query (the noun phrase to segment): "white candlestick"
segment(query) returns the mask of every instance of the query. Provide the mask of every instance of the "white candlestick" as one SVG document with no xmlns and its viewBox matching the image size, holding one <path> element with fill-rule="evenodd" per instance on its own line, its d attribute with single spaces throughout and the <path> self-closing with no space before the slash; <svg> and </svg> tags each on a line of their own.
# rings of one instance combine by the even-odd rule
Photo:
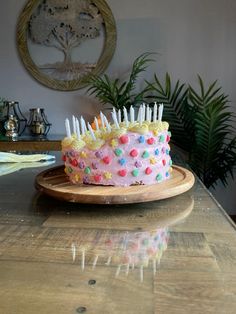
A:
<svg viewBox="0 0 236 314">
<path fill-rule="evenodd" d="M 121 110 L 119 108 L 118 113 L 118 123 L 121 123 Z"/>
<path fill-rule="evenodd" d="M 81 125 L 81 129 L 82 135 L 86 135 L 85 134 L 87 130 L 85 121 L 81 115 L 80 121 Z"/>
<path fill-rule="evenodd" d="M 130 117 L 131 123 L 134 123 L 134 119 L 135 121 L 134 116 L 134 110 L 132 106 L 130 108 Z"/>
<path fill-rule="evenodd" d="M 146 108 L 145 104 L 143 104 L 142 109 L 142 120 L 145 121 L 145 118 Z"/>
<path fill-rule="evenodd" d="M 117 129 L 121 128 L 120 127 L 118 122 L 117 119 L 116 114 L 115 116 L 114 112 L 112 112 L 112 118 L 114 122 L 114 124 L 115 124 Z"/>
<path fill-rule="evenodd" d="M 90 132 L 91 136 L 94 141 L 96 141 L 96 137 L 92 128 L 89 122 L 88 124 L 88 128 Z"/>
<path fill-rule="evenodd" d="M 104 120 L 107 132 L 111 133 L 109 132 L 111 132 L 111 127 L 105 115 L 104 116 Z"/>
<path fill-rule="evenodd" d="M 103 129 L 105 127 L 104 120 L 104 116 L 102 112 L 100 112 L 100 115 L 102 127 Z"/>
<path fill-rule="evenodd" d="M 126 126 L 127 128 L 129 124 L 128 118 L 127 109 L 124 107 L 123 106 L 124 119 Z"/>
<path fill-rule="evenodd" d="M 68 138 L 69 137 L 70 138 L 71 137 L 71 133 L 69 120 L 70 119 L 66 118 L 65 123 L 66 133 Z"/>
<path fill-rule="evenodd" d="M 161 104 L 159 105 L 158 114 L 158 121 L 161 122 L 162 120 L 163 110 L 163 106 L 164 108 L 163 104 Z"/>
<path fill-rule="evenodd" d="M 75 120 L 76 120 L 74 115 L 72 115 L 72 122 L 73 130 L 73 134 L 76 134 L 76 124 Z"/>
<path fill-rule="evenodd" d="M 157 119 L 157 104 L 155 101 L 154 106 L 153 118 L 153 122 L 156 123 Z"/>
<path fill-rule="evenodd" d="M 94 118 L 96 129 L 98 132 L 99 130 L 99 126 L 97 118 L 96 117 Z"/>
<path fill-rule="evenodd" d="M 76 131 L 78 139 L 82 138 L 81 137 L 80 131 L 80 127 L 78 119 L 76 118 L 75 122 L 76 124 Z"/>
</svg>

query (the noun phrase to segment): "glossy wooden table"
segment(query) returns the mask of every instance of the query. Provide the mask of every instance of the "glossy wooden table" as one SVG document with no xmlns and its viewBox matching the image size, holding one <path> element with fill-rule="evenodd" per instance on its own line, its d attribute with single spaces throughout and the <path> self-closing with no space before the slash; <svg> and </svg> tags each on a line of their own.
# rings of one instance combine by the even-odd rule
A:
<svg viewBox="0 0 236 314">
<path fill-rule="evenodd" d="M 85 205 L 62 202 L 38 193 L 34 188 L 34 179 L 37 173 L 41 172 L 42 168 L 32 168 L 0 177 L 0 314 L 32 314 L 99 313 L 104 314 L 131 313 L 173 313 L 186 314 L 203 313 L 226 314 L 235 313 L 236 305 L 236 236 L 235 225 L 198 180 L 192 190 L 181 195 L 167 200 L 131 205 Z M 137 246 L 140 236 L 151 242 L 159 229 L 170 235 L 167 247 L 163 246 L 163 254 L 157 258 L 150 258 L 148 265 L 144 263 L 142 243 Z M 134 254 L 136 258 L 135 262 L 130 264 L 124 258 L 124 252 Z"/>
</svg>

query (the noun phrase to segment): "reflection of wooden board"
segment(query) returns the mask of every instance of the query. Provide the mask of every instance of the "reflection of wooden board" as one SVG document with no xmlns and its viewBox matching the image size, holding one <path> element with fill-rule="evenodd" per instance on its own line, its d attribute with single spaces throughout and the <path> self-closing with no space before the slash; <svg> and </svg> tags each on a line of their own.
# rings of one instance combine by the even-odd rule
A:
<svg viewBox="0 0 236 314">
<path fill-rule="evenodd" d="M 161 183 L 153 185 L 146 185 L 123 187 L 106 186 L 86 185 L 74 185 L 70 183 L 64 171 L 64 166 L 54 167 L 39 174 L 36 178 L 35 184 L 37 189 L 53 197 L 63 200 L 71 202 L 102 204 L 116 204 L 135 203 L 151 201 L 163 199 L 178 195 L 190 189 L 194 183 L 194 177 L 192 173 L 186 169 L 181 167 L 173 166 L 173 171 L 171 174 L 171 178 Z"/>
</svg>

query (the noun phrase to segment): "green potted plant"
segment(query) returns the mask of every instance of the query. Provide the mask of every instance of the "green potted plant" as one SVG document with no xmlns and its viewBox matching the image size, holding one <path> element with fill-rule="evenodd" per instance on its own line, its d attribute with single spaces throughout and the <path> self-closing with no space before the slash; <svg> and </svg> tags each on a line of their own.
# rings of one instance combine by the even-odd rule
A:
<svg viewBox="0 0 236 314">
<path fill-rule="evenodd" d="M 209 87 L 205 88 L 202 78 L 198 75 L 199 91 L 196 91 L 191 85 L 181 84 L 179 80 L 173 85 L 169 74 L 167 74 L 163 85 L 155 74 L 153 83 L 147 82 L 149 89 L 149 95 L 147 95 L 147 100 L 154 100 L 165 104 L 164 119 L 170 123 L 170 127 L 174 143 L 188 153 L 187 162 L 208 188 L 214 187 L 219 179 L 225 186 L 229 175 L 233 176 L 233 172 L 236 165 L 236 142 L 235 129 L 232 124 L 234 117 L 234 113 L 229 109 L 228 102 L 229 104 L 228 96 L 221 92 L 221 87 L 217 87 L 217 81 L 213 82 Z"/>
<path fill-rule="evenodd" d="M 3 136 L 5 132 L 4 127 L 4 122 L 6 118 L 6 110 L 5 99 L 1 97 L 0 98 L 0 137 L 2 134 Z"/>
</svg>

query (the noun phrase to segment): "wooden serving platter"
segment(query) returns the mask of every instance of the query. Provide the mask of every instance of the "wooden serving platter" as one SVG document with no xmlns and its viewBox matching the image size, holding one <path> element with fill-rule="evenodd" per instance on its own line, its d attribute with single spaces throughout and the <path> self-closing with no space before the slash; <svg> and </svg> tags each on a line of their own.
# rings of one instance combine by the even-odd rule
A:
<svg viewBox="0 0 236 314">
<path fill-rule="evenodd" d="M 35 187 L 42 192 L 48 195 L 64 201 L 93 204 L 116 204 L 139 203 L 163 199 L 175 196 L 184 193 L 192 187 L 195 181 L 194 176 L 190 171 L 182 167 L 177 166 L 173 166 L 173 170 L 169 179 L 161 183 L 158 183 L 154 185 L 145 185 L 122 187 L 107 186 L 87 185 L 72 185 L 64 172 L 64 166 L 59 166 L 44 171 L 36 176 Z"/>
</svg>

